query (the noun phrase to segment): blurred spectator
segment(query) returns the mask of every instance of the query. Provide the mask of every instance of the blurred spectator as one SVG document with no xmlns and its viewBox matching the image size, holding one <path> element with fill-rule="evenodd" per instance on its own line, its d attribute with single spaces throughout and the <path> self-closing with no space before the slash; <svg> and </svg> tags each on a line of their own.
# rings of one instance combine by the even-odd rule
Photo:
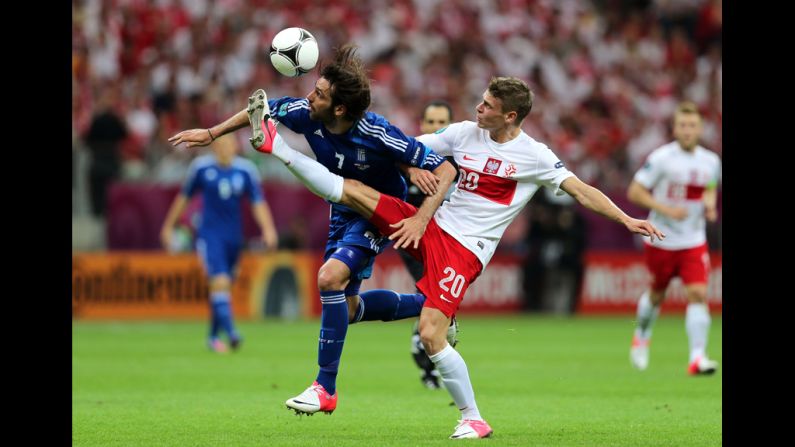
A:
<svg viewBox="0 0 795 447">
<path fill-rule="evenodd" d="M 85 140 L 91 154 L 89 169 L 89 187 L 92 213 L 98 217 L 104 215 L 107 188 L 110 182 L 117 178 L 120 172 L 120 150 L 121 142 L 129 135 L 124 122 L 115 109 L 116 103 L 116 95 L 113 90 L 107 88 L 101 98 L 96 113 L 91 121 Z"/>
<path fill-rule="evenodd" d="M 523 284 L 525 295 L 525 309 L 529 311 L 552 311 L 558 313 L 574 313 L 584 272 L 583 255 L 585 251 L 587 230 L 584 218 L 574 210 L 574 201 L 569 195 L 556 197 L 545 188 L 541 193 L 534 196 L 529 207 L 531 219 L 526 238 L 527 246 L 527 255 L 524 263 Z"/>
<path fill-rule="evenodd" d="M 280 231 L 279 247 L 282 249 L 291 250 L 300 250 L 308 248 L 307 244 L 310 239 L 309 236 L 308 227 L 305 219 L 302 215 L 297 215 L 290 220 L 289 226 L 286 231 Z"/>
<path fill-rule="evenodd" d="M 553 234 L 554 220 L 552 206 L 543 198 L 543 194 L 537 194 L 529 203 L 530 215 L 527 237 L 527 255 L 524 262 L 523 279 L 523 288 L 525 296 L 524 304 L 526 310 L 535 312 L 542 311 L 544 285 L 546 265 L 543 261 L 543 243 Z"/>
<path fill-rule="evenodd" d="M 484 86 L 493 75 L 512 75 L 528 80 L 540 104 L 524 121 L 524 130 L 550 146 L 583 180 L 605 190 L 624 190 L 643 157 L 668 136 L 666 123 L 679 99 L 693 98 L 704 117 L 704 143 L 717 152 L 722 153 L 722 68 L 721 64 L 722 0 L 406 0 L 246 1 L 170 0 L 164 1 L 80 0 L 73 2 L 72 51 L 73 89 L 73 128 L 83 136 L 105 90 L 114 89 L 133 137 L 127 159 L 147 161 L 146 180 L 163 179 L 163 172 L 186 168 L 188 160 L 175 160 L 163 154 L 165 138 L 180 129 L 206 126 L 243 108 L 237 99 L 263 87 L 271 96 L 305 96 L 312 88 L 313 77 L 288 78 L 275 73 L 267 56 L 271 38 L 283 27 L 300 26 L 310 29 L 319 41 L 321 59 L 331 54 L 331 48 L 350 41 L 357 42 L 374 79 L 372 111 L 383 114 L 410 135 L 420 134 L 414 115 L 418 107 L 432 99 L 445 99 L 459 119 L 472 119 Z M 276 178 L 290 183 L 295 179 L 278 171 Z"/>
</svg>

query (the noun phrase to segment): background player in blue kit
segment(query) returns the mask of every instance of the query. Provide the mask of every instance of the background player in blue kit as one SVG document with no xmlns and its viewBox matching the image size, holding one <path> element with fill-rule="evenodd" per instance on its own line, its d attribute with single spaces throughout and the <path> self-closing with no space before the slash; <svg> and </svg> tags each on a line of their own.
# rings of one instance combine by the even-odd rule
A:
<svg viewBox="0 0 795 447">
<path fill-rule="evenodd" d="M 446 193 L 436 188 L 437 182 L 446 178 L 449 185 L 457 172 L 450 163 L 413 138 L 405 135 L 380 115 L 366 111 L 370 104 L 370 85 L 363 63 L 355 54 L 356 46 L 346 45 L 336 50 L 331 63 L 320 68 L 320 76 L 312 92 L 305 98 L 283 98 L 268 100 L 264 91 L 258 90 L 249 100 L 250 106 L 222 123 L 207 129 L 192 129 L 181 132 L 168 139 L 175 145 L 185 142 L 187 147 L 207 145 L 215 137 L 249 126 L 249 114 L 255 131 L 251 142 L 255 148 L 270 144 L 275 131 L 267 118 L 272 115 L 279 123 L 305 136 L 318 161 L 335 174 L 362 182 L 385 194 L 405 199 L 407 187 L 397 164 L 404 164 L 412 181 L 430 195 L 416 215 L 395 224 L 398 229 L 390 238 L 400 248 L 418 240 Z M 368 291 L 359 296 L 360 282 L 370 276 L 375 256 L 383 251 L 389 243 L 371 223 L 349 208 L 338 204 L 332 204 L 329 233 L 323 264 L 318 274 L 318 285 L 322 302 L 321 325 L 318 349 L 318 364 L 320 368 L 316 381 L 300 395 L 287 400 L 287 406 L 300 413 L 333 412 L 337 404 L 336 381 L 340 359 L 349 321 L 389 320 L 418 316 L 424 300 L 423 296 L 414 294 L 399 295 L 383 291 Z"/>
<path fill-rule="evenodd" d="M 265 201 L 260 188 L 260 177 L 254 163 L 237 155 L 234 138 L 228 137 L 216 140 L 212 146 L 213 152 L 193 159 L 181 191 L 173 201 L 161 230 L 161 241 L 167 250 L 171 247 L 173 228 L 191 197 L 200 190 L 202 194 L 202 212 L 196 243 L 196 249 L 203 263 L 210 281 L 210 293 L 211 315 L 208 347 L 216 352 L 227 352 L 227 347 L 220 337 L 222 331 L 226 333 L 231 349 L 238 349 L 242 340 L 234 325 L 230 297 L 231 286 L 235 267 L 244 244 L 242 226 L 242 198 L 247 195 L 251 203 L 254 218 L 262 232 L 262 239 L 266 249 L 276 249 L 278 238 L 271 212 Z"/>
</svg>

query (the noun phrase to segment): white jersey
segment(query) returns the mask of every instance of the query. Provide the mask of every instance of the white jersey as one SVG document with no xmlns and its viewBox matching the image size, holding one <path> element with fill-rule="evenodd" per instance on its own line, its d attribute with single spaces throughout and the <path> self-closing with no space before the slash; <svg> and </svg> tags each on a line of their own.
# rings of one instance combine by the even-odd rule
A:
<svg viewBox="0 0 795 447">
<path fill-rule="evenodd" d="M 667 205 L 686 208 L 688 213 L 685 219 L 678 221 L 662 215 L 655 211 L 651 211 L 648 220 L 667 236 L 662 241 L 655 241 L 654 246 L 661 249 L 676 250 L 698 247 L 706 242 L 705 221 L 704 212 L 705 208 L 702 198 L 705 189 L 716 187 L 720 177 L 721 163 L 717 154 L 698 145 L 691 153 L 682 149 L 678 142 L 674 141 L 651 152 L 643 166 L 634 176 L 634 180 L 650 190 L 655 200 Z"/>
<path fill-rule="evenodd" d="M 547 146 L 534 140 L 523 131 L 515 138 L 501 145 L 491 139 L 488 131 L 478 128 L 475 122 L 465 121 L 453 124 L 433 134 L 422 135 L 417 139 L 440 155 L 453 157 L 459 168 L 459 179 L 449 201 L 442 204 L 434 216 L 438 225 L 476 255 L 481 262 L 484 269 L 491 258 L 505 230 L 541 186 L 551 187 L 558 196 L 564 194 L 559 185 L 567 178 L 573 176 Z"/>
</svg>

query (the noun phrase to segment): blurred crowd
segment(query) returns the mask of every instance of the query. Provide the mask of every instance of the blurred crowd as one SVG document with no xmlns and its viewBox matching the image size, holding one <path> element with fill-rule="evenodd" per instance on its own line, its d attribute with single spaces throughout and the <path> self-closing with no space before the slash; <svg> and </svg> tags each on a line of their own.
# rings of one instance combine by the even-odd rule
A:
<svg viewBox="0 0 795 447">
<path fill-rule="evenodd" d="M 284 27 L 301 26 L 313 33 L 320 45 L 321 59 L 343 42 L 357 42 L 373 79 L 372 111 L 382 114 L 408 134 L 417 134 L 420 110 L 427 101 L 440 98 L 452 104 L 455 120 L 471 119 L 491 76 L 498 75 L 516 76 L 528 81 L 536 95 L 534 107 L 523 127 L 528 134 L 547 143 L 577 176 L 607 191 L 623 190 L 649 151 L 670 140 L 670 117 L 678 100 L 687 99 L 697 102 L 705 119 L 704 146 L 721 154 L 721 0 L 216 0 L 74 0 L 73 5 L 72 50 L 72 117 L 73 151 L 87 153 L 94 215 L 102 215 L 102 186 L 118 180 L 179 183 L 184 177 L 192 152 L 172 150 L 166 139 L 181 129 L 210 126 L 242 109 L 250 92 L 264 87 L 270 96 L 304 96 L 311 91 L 316 75 L 288 79 L 274 71 L 267 56 L 271 38 Z M 235 137 L 247 148 L 245 131 Z M 293 181 L 288 174 L 279 180 Z"/>
</svg>

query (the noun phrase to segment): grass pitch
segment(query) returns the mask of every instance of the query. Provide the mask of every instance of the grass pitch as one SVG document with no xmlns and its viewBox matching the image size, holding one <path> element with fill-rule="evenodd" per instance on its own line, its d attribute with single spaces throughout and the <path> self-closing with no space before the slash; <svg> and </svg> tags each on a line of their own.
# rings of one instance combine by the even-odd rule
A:
<svg viewBox="0 0 795 447">
<path fill-rule="evenodd" d="M 205 349 L 205 322 L 73 322 L 72 347 L 72 437 L 74 446 L 430 446 L 456 443 L 448 438 L 460 416 L 447 392 L 424 389 L 409 352 L 412 320 L 387 323 L 369 322 L 350 326 L 338 380 L 339 402 L 334 415 L 297 416 L 285 408 L 284 400 L 303 391 L 315 379 L 318 321 L 288 322 L 270 321 L 237 324 L 245 339 L 241 352 L 219 355 Z M 458 349 L 467 362 L 481 412 L 494 430 L 493 438 L 477 441 L 493 446 L 709 446 L 722 444 L 722 368 L 712 377 L 691 377 L 685 374 L 688 346 L 682 317 L 663 315 L 655 324 L 649 369 L 643 373 L 633 370 L 627 357 L 634 317 L 461 317 Z M 715 360 L 721 361 L 721 318 L 713 315 L 708 352 Z"/>
</svg>

